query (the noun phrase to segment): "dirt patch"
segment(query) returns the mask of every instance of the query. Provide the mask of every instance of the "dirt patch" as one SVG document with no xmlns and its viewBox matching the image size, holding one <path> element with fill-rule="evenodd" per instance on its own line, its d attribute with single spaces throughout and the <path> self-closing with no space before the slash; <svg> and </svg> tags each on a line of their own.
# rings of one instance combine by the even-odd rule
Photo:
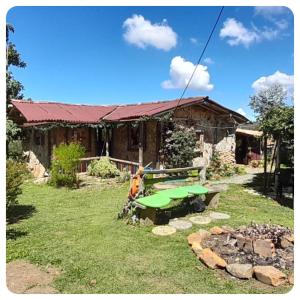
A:
<svg viewBox="0 0 300 300">
<path fill-rule="evenodd" d="M 37 293 L 38 294 L 54 294 L 59 292 L 52 286 L 53 281 L 60 273 L 58 269 L 51 267 L 46 268 L 45 271 L 30 263 L 20 260 L 19 260 L 8 263 L 6 266 L 6 281 L 8 289 L 13 293 L 22 294 L 22 293 L 31 294 Z"/>
</svg>

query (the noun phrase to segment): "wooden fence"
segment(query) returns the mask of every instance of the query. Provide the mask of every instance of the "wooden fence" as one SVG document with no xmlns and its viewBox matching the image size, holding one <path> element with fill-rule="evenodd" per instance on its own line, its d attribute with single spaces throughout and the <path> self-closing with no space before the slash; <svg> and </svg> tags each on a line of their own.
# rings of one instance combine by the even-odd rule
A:
<svg viewBox="0 0 300 300">
<path fill-rule="evenodd" d="M 115 163 L 117 167 L 120 171 L 126 170 L 130 171 L 131 174 L 135 174 L 138 169 L 139 165 L 139 163 L 125 160 L 118 159 L 110 157 L 108 157 L 110 161 Z M 88 165 L 94 160 L 98 160 L 102 157 L 101 156 L 97 156 L 95 157 L 89 157 L 80 159 L 79 170 L 79 172 L 87 172 Z"/>
</svg>

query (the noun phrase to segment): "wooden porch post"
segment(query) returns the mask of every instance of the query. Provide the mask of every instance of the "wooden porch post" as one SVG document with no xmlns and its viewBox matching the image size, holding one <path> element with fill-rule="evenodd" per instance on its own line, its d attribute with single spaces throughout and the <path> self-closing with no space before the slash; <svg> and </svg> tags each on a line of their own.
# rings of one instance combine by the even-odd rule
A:
<svg viewBox="0 0 300 300">
<path fill-rule="evenodd" d="M 109 157 L 109 133 L 107 127 L 105 127 L 105 138 L 106 152 L 106 156 Z"/>
<path fill-rule="evenodd" d="M 143 153 L 144 131 L 144 124 L 145 123 L 141 122 L 139 124 L 139 166 L 143 166 Z"/>
</svg>

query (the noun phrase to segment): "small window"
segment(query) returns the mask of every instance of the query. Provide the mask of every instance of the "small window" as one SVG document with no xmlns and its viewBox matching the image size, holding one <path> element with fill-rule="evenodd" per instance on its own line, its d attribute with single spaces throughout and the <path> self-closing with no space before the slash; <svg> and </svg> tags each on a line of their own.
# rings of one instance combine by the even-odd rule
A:
<svg viewBox="0 0 300 300">
<path fill-rule="evenodd" d="M 35 130 L 34 133 L 34 141 L 35 145 L 39 145 L 43 146 L 45 143 L 45 136 L 43 132 L 39 130 Z"/>
<path fill-rule="evenodd" d="M 138 125 L 133 126 L 132 124 L 128 124 L 128 150 L 134 151 L 138 150 L 139 146 L 140 136 L 140 124 Z M 143 137 L 143 147 L 145 151 L 146 145 L 146 126 L 144 126 Z"/>
</svg>

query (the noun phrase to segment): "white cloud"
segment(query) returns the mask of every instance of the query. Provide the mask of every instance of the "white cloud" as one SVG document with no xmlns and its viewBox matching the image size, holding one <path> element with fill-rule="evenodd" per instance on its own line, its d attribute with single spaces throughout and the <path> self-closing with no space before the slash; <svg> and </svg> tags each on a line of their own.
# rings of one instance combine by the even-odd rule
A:
<svg viewBox="0 0 300 300">
<path fill-rule="evenodd" d="M 281 15 L 285 15 L 289 11 L 288 8 L 281 6 L 258 6 L 254 8 L 254 14 L 262 16 L 262 17 L 271 22 L 276 26 L 277 26 L 279 30 L 284 30 L 289 26 L 289 22 L 287 21 L 288 20 L 281 17 L 285 17 Z"/>
<path fill-rule="evenodd" d="M 206 57 L 203 61 L 204 63 L 209 64 L 214 64 L 215 63 L 213 59 L 209 57 Z"/>
<path fill-rule="evenodd" d="M 260 42 L 264 40 L 273 40 L 277 38 L 281 32 L 281 29 L 279 28 L 276 29 L 265 26 L 262 29 L 258 28 L 252 24 L 252 28 L 246 28 L 242 23 L 238 21 L 233 18 L 228 18 L 223 24 L 223 26 L 220 32 L 220 38 L 227 38 L 227 43 L 232 46 L 236 46 L 241 45 L 245 46 L 247 48 L 252 44 Z M 281 26 L 283 27 L 285 26 L 282 22 Z"/>
<path fill-rule="evenodd" d="M 241 44 L 245 46 L 245 47 L 249 47 L 251 43 L 259 42 L 260 38 L 256 31 L 247 29 L 241 22 L 237 21 L 233 18 L 228 18 L 223 24 L 223 26 L 220 32 L 220 37 L 223 38 L 227 38 L 227 43 L 232 46 L 236 46 Z"/>
<path fill-rule="evenodd" d="M 256 15 L 261 15 L 265 17 L 266 18 L 271 18 L 274 16 L 282 15 L 283 14 L 287 13 L 288 9 L 286 7 L 282 6 L 256 6 L 254 9 L 255 16 Z"/>
<path fill-rule="evenodd" d="M 176 46 L 177 42 L 177 35 L 169 25 L 168 25 L 166 20 L 164 19 L 162 23 L 156 23 L 152 24 L 149 20 L 144 19 L 143 15 L 133 15 L 132 17 L 125 20 L 123 24 L 125 31 L 123 35 L 124 39 L 129 43 L 137 46 L 144 49 L 148 46 L 152 46 L 158 49 L 163 49 L 161 50 L 167 51 Z"/>
<path fill-rule="evenodd" d="M 252 83 L 252 88 L 257 92 L 264 90 L 272 86 L 273 85 L 280 84 L 288 94 L 290 97 L 293 93 L 294 85 L 294 77 L 293 75 L 289 75 L 285 73 L 279 72 L 281 71 L 277 71 L 273 74 L 268 76 L 263 76 L 259 78 Z"/>
<path fill-rule="evenodd" d="M 198 44 L 198 40 L 196 38 L 192 37 L 191 36 L 190 41 L 192 44 Z"/>
<path fill-rule="evenodd" d="M 236 112 L 246 117 L 246 112 L 241 108 L 239 108 L 235 111 L 238 111 Z"/>
<path fill-rule="evenodd" d="M 195 66 L 192 62 L 186 61 L 183 57 L 177 56 L 172 59 L 170 66 L 170 79 L 162 82 L 161 86 L 166 89 L 181 89 L 185 87 L 189 80 L 194 70 Z M 213 89 L 213 84 L 210 83 L 210 76 L 206 66 L 200 64 L 197 69 L 189 86 L 190 89 L 194 89 L 206 91 L 209 91 Z"/>
</svg>

